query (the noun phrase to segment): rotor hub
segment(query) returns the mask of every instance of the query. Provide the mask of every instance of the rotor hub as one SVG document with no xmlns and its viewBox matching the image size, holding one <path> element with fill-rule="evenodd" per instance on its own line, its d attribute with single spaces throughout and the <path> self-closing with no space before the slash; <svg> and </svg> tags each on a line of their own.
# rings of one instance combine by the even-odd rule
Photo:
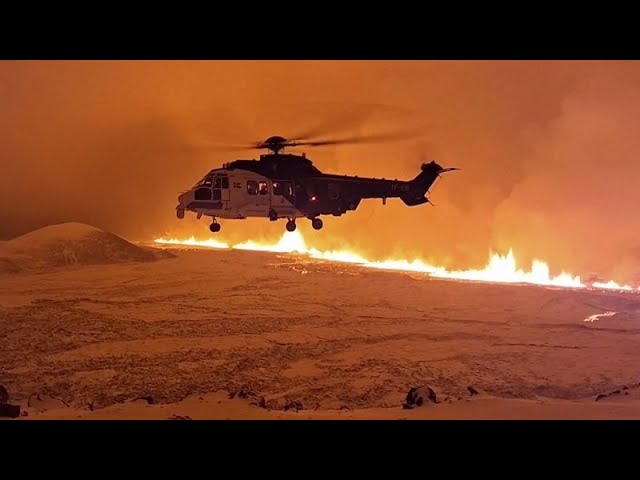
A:
<svg viewBox="0 0 640 480">
<path fill-rule="evenodd" d="M 271 136 L 263 142 L 256 147 L 259 148 L 266 148 L 273 151 L 276 154 L 286 146 L 288 145 L 288 140 L 281 136 Z"/>
</svg>

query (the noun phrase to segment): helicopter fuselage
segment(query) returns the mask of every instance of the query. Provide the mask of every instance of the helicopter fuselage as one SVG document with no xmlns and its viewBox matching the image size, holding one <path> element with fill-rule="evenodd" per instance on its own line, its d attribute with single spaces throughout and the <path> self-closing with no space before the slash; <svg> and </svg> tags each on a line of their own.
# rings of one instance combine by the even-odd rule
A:
<svg viewBox="0 0 640 480">
<path fill-rule="evenodd" d="M 439 175 L 446 170 L 433 162 L 422 165 L 422 171 L 414 180 L 404 181 L 329 174 L 322 173 L 304 156 L 275 153 L 261 156 L 260 160 L 236 160 L 210 172 L 190 190 L 180 195 L 176 209 L 178 218 L 183 218 L 186 211 L 195 212 L 199 217 L 203 215 L 213 217 L 212 232 L 221 230 L 215 219 L 243 219 L 251 217 L 268 218 L 273 221 L 283 217 L 288 219 L 287 230 L 295 231 L 295 218 L 308 217 L 316 229 L 322 228 L 321 215 L 340 216 L 348 211 L 355 210 L 363 199 L 380 198 L 384 201 L 388 198 L 401 198 L 409 207 L 429 202 L 425 194 Z"/>
</svg>

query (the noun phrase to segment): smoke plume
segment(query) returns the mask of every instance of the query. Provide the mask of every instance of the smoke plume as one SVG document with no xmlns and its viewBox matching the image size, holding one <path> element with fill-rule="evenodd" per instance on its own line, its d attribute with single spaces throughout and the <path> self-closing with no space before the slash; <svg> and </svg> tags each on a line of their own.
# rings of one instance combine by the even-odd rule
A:
<svg viewBox="0 0 640 480">
<path fill-rule="evenodd" d="M 638 154 L 640 141 L 635 132 L 640 115 L 639 62 L 480 62 L 329 61 L 235 62 L 7 62 L 0 62 L 0 156 L 3 168 L 0 178 L 0 237 L 6 239 L 52 222 L 83 221 L 135 240 L 170 234 L 208 235 L 206 220 L 176 220 L 174 209 L 178 193 L 194 185 L 207 171 L 235 158 L 256 158 L 260 151 L 225 152 L 207 148 L 215 143 L 246 144 L 274 135 L 288 136 L 316 129 L 328 137 L 375 133 L 419 126 L 421 137 L 403 142 L 307 149 L 306 154 L 321 171 L 388 178 L 414 178 L 422 161 L 433 159 L 444 165 L 463 168 L 442 178 L 432 189 L 432 205 L 410 208 L 399 202 L 364 201 L 358 210 L 339 218 L 327 217 L 323 231 L 315 232 L 302 220 L 299 225 L 309 243 L 323 249 L 348 247 L 374 258 L 418 256 L 455 269 L 483 266 L 490 250 L 503 253 L 511 247 L 525 267 L 535 256 L 580 275 L 597 274 L 629 282 L 638 275 L 640 244 L 635 210 L 640 201 Z M 223 233 L 230 241 L 280 237 L 285 227 L 279 221 L 224 221 Z"/>
</svg>

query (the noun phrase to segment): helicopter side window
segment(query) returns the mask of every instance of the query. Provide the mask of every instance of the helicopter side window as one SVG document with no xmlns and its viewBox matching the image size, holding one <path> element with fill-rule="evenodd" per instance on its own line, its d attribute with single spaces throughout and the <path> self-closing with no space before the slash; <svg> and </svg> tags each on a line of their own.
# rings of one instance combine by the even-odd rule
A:
<svg viewBox="0 0 640 480">
<path fill-rule="evenodd" d="M 264 195 L 268 194 L 268 186 L 267 182 L 263 181 L 260 181 L 259 184 L 259 191 L 260 195 Z"/>
<path fill-rule="evenodd" d="M 285 181 L 287 182 L 273 182 L 273 191 L 274 195 L 280 195 L 284 196 L 288 198 L 293 198 L 293 188 L 291 182 Z"/>
<path fill-rule="evenodd" d="M 230 188 L 229 187 L 229 181 L 227 176 L 221 178 L 221 188 L 226 189 Z"/>
<path fill-rule="evenodd" d="M 249 195 L 257 195 L 258 193 L 258 183 L 255 181 L 247 181 L 247 191 Z"/>
</svg>

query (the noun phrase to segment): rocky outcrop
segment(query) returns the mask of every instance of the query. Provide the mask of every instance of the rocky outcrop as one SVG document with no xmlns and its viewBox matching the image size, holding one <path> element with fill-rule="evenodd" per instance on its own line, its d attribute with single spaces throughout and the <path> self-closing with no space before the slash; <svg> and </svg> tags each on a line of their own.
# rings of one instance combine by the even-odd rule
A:
<svg viewBox="0 0 640 480">
<path fill-rule="evenodd" d="M 427 386 L 422 386 L 420 387 L 411 388 L 407 394 L 403 408 L 406 409 L 412 409 L 417 407 L 421 407 L 429 403 L 438 403 L 436 394 L 434 390 Z"/>
</svg>

